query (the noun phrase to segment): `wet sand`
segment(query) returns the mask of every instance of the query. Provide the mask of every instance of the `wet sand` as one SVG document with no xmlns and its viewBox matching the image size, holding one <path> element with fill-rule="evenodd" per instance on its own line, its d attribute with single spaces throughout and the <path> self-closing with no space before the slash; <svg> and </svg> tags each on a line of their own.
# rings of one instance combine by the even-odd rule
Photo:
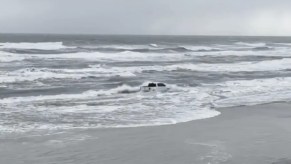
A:
<svg viewBox="0 0 291 164">
<path fill-rule="evenodd" d="M 208 164 L 272 164 L 291 164 L 291 105 L 287 103 L 276 103 L 270 104 L 247 107 L 223 108 L 218 110 L 222 112 L 221 115 L 213 118 L 172 125 L 149 127 L 105 129 L 76 130 L 42 136 L 8 136 L 0 138 L 0 164 L 7 164 L 100 164 Z"/>
</svg>

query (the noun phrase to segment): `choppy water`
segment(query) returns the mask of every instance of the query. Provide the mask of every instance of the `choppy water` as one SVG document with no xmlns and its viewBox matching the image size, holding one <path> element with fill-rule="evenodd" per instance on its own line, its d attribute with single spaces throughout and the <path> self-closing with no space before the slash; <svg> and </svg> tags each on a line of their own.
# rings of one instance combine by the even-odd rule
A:
<svg viewBox="0 0 291 164">
<path fill-rule="evenodd" d="M 224 107 L 259 104 L 277 101 L 291 101 L 291 38 L 253 37 L 234 37 L 138 36 L 85 36 L 41 35 L 0 35 L 0 131 L 6 133 L 61 129 L 84 128 L 122 127 L 147 126 L 169 124 L 213 117 L 219 114 L 215 109 L 219 107 Z M 166 82 L 171 89 L 167 92 L 141 93 L 139 87 L 151 81 Z"/>
</svg>

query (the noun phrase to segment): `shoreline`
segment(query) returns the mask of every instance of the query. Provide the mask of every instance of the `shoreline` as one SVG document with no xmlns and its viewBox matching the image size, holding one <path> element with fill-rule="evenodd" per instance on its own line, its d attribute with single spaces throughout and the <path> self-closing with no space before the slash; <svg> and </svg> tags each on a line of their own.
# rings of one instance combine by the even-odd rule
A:
<svg viewBox="0 0 291 164">
<path fill-rule="evenodd" d="M 274 164 L 282 164 L 291 163 L 291 109 L 291 104 L 287 103 L 274 103 L 254 106 L 245 106 L 216 109 L 222 114 L 212 118 L 181 123 L 170 125 L 130 128 L 119 128 L 76 130 L 53 135 L 33 137 L 25 137 L 12 140 L 3 140 L 0 145 L 0 163 L 12 163 L 16 164 L 24 163 L 39 164 L 62 163 L 74 163 L 127 164 L 146 164 L 150 163 L 165 164 L 187 164 L 191 163 L 198 164 L 218 164 L 222 163 L 231 164 Z"/>
</svg>

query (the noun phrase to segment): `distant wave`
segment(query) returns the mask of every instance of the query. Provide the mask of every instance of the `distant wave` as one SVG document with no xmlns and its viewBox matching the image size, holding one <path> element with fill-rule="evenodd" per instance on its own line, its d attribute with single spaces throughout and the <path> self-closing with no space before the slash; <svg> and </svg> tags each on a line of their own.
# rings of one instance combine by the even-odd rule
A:
<svg viewBox="0 0 291 164">
<path fill-rule="evenodd" d="M 264 47 L 257 47 L 253 48 L 253 50 L 258 51 L 265 51 L 274 49 L 274 48 L 266 46 L 262 46 Z"/>
<path fill-rule="evenodd" d="M 255 51 L 265 51 L 274 49 L 274 48 L 267 45 L 267 43 L 258 43 L 260 42 L 255 43 L 239 42 L 234 43 L 239 46 L 248 47 Z"/>
<path fill-rule="evenodd" d="M 100 68 L 96 68 L 92 69 L 93 68 L 75 69 L 59 69 L 39 68 L 24 68 L 26 69 L 15 70 L 17 71 L 8 72 L 0 74 L 0 82 L 3 83 L 8 83 L 26 81 L 31 81 L 49 79 L 76 79 L 98 77 L 112 77 L 116 76 L 123 77 L 130 77 L 135 76 L 134 73 L 124 70 L 125 71 L 121 70 L 120 71 L 113 69 Z"/>
<path fill-rule="evenodd" d="M 291 58 L 284 58 L 286 59 L 273 60 L 269 60 L 257 62 L 247 62 L 229 63 L 203 64 L 199 64 L 185 63 L 168 65 L 140 66 L 118 67 L 111 67 L 100 65 L 92 65 L 88 68 L 72 69 L 61 69 L 39 68 L 27 68 L 14 71 L 10 72 L 2 73 L 0 76 L 0 82 L 5 83 L 17 82 L 22 81 L 31 81 L 47 79 L 77 79 L 93 77 L 132 77 L 136 76 L 136 74 L 150 71 L 154 71 L 158 72 L 165 71 L 189 70 L 191 71 L 214 72 L 244 72 L 267 71 L 275 71 L 282 70 L 291 69 Z"/>
<path fill-rule="evenodd" d="M 237 42 L 234 44 L 239 45 L 251 47 L 264 47 L 268 44 L 264 43 L 261 43 L 257 42 L 253 43 L 243 42 Z"/>
<path fill-rule="evenodd" d="M 86 52 L 86 50 L 81 50 L 77 48 L 68 48 L 64 49 L 60 49 L 50 50 L 34 49 L 2 49 L 2 51 L 15 54 L 60 54 L 73 53 L 82 52 Z M 1 46 L 0 48 L 1 50 Z"/>
<path fill-rule="evenodd" d="M 117 53 L 128 52 L 151 53 L 192 53 L 199 52 L 197 53 L 210 52 L 216 52 L 233 51 L 231 47 L 219 45 L 208 46 L 190 45 L 160 45 L 156 44 L 142 45 L 77 45 L 71 46 L 65 45 L 61 42 L 37 42 L 35 43 L 29 42 L 11 43 L 0 43 L 0 50 L 12 53 L 19 54 L 54 54 L 77 53 L 95 53 L 93 52 L 100 53 Z M 236 48 L 243 47 L 247 49 L 237 49 L 240 51 L 245 50 L 264 51 L 274 49 L 274 48 L 269 46 L 265 43 L 253 43 L 241 42 L 237 42 L 233 44 L 237 46 Z M 287 42 L 284 46 L 288 46 Z"/>
<path fill-rule="evenodd" d="M 135 53 L 144 53 L 149 54 L 156 53 L 154 54 L 160 53 L 164 54 L 175 53 L 199 53 L 196 55 L 212 55 L 205 52 L 210 53 L 220 52 L 222 53 L 230 51 L 237 51 L 225 46 L 219 47 L 218 45 L 212 46 L 185 45 L 159 45 L 155 44 L 143 45 L 85 45 L 67 46 L 60 42 L 44 42 L 32 43 L 24 42 L 22 43 L 0 43 L 0 50 L 11 53 L 18 54 L 23 54 L 27 55 L 28 54 L 32 55 L 47 54 L 51 55 L 64 54 L 68 54 L 77 53 L 75 54 L 84 53 L 103 53 L 107 54 L 118 53 L 126 53 L 130 52 Z M 235 45 L 246 47 L 246 49 L 238 49 L 237 53 L 250 50 L 257 51 L 263 51 L 272 50 L 275 48 L 267 46 L 265 43 L 249 43 L 239 42 Z"/>
<path fill-rule="evenodd" d="M 156 61 L 154 60 L 163 61 L 174 61 L 178 60 L 185 59 L 184 55 L 182 54 L 176 54 L 172 53 L 168 54 L 164 53 L 149 53 L 145 55 L 139 52 L 126 51 L 122 52 L 114 53 L 90 52 L 69 53 L 51 54 L 44 55 L 42 54 L 24 54 L 22 55 L 5 52 L 0 51 L 0 55 L 4 53 L 5 59 L 5 61 L 12 61 L 30 59 L 35 59 L 56 60 L 60 60 L 65 59 L 78 60 L 99 61 L 152 61 L 150 60 Z"/>
<path fill-rule="evenodd" d="M 186 52 L 200 52 L 217 51 L 221 51 L 221 49 L 219 48 L 212 47 L 194 46 L 173 46 L 175 47 L 167 46 L 163 47 L 153 46 L 138 46 L 134 47 L 118 46 L 110 46 L 104 47 L 100 46 L 102 47 L 78 47 L 81 49 L 89 51 L 110 52 L 124 52 L 128 51 L 132 52 L 151 53 L 161 53 Z"/>
<path fill-rule="evenodd" d="M 166 71 L 187 70 L 193 71 L 212 72 L 245 72 L 266 71 L 275 71 L 282 70 L 291 69 L 291 59 L 289 58 L 285 58 L 287 59 L 271 60 L 256 62 L 248 62 L 228 63 L 206 64 L 197 64 L 187 63 L 177 64 L 162 66 L 148 66 L 132 67 L 126 68 L 126 70 L 131 71 L 139 72 L 148 71 Z"/>
<path fill-rule="evenodd" d="M 153 43 L 148 45 L 151 47 L 156 47 L 154 48 L 160 47 L 156 44 Z"/>
<path fill-rule="evenodd" d="M 123 52 L 113 53 L 91 52 L 66 53 L 54 54 L 45 54 L 47 55 L 39 54 L 17 54 L 5 52 L 0 52 L 1 57 L 0 62 L 9 62 L 34 59 L 41 60 L 62 60 L 66 59 L 75 60 L 101 61 L 113 62 L 114 61 L 120 61 L 124 62 L 129 61 L 179 61 L 193 59 L 204 56 L 213 57 L 241 56 L 249 56 L 253 57 L 257 56 L 276 57 L 290 57 L 289 50 L 287 49 L 277 49 L 279 50 L 267 51 L 208 51 L 208 53 L 202 52 L 197 52 L 175 53 L 150 53 L 144 54 L 140 52 L 125 51 Z"/>
<path fill-rule="evenodd" d="M 273 44 L 281 46 L 289 46 L 287 47 L 291 46 L 291 43 L 273 43 Z"/>
<path fill-rule="evenodd" d="M 186 64 L 179 64 L 167 66 L 164 67 L 165 70 L 177 70 L 181 69 L 188 70 L 196 71 L 217 72 L 243 72 L 264 71 L 273 71 L 291 69 L 291 59 L 287 59 L 273 60 L 257 62 L 243 62 L 227 64 L 222 63 L 218 64 L 190 64 L 192 63 Z"/>
<path fill-rule="evenodd" d="M 63 42 L 38 42 L 34 43 L 30 42 L 21 42 L 17 43 L 8 42 L 4 43 L 0 43 L 0 48 L 3 49 L 21 49 L 28 50 L 26 49 L 37 50 L 55 50 L 69 48 L 69 47 L 63 45 Z"/>
<path fill-rule="evenodd" d="M 10 48 L 10 49 L 6 48 L 2 49 L 0 48 L 2 51 L 13 54 L 20 54 L 29 55 L 27 54 L 33 55 L 37 55 L 41 54 L 41 55 L 45 54 L 50 55 L 67 54 L 71 54 L 76 53 L 76 54 L 83 53 L 97 53 L 104 53 L 104 55 L 120 53 L 146 53 L 147 55 L 153 53 L 157 54 L 174 53 L 181 53 L 202 52 L 217 52 L 222 50 L 217 48 L 197 47 L 187 47 L 179 46 L 181 47 L 163 48 L 154 48 L 156 49 L 148 48 L 142 48 L 130 49 L 110 48 L 85 48 L 79 47 L 73 48 L 55 49 L 51 50 L 37 49 L 14 49 Z M 71 55 L 74 56 L 76 55 Z"/>
</svg>

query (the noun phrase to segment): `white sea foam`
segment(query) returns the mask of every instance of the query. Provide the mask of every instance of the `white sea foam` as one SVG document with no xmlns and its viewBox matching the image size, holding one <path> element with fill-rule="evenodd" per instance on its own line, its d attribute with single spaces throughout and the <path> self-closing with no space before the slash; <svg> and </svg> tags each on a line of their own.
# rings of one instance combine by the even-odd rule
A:
<svg viewBox="0 0 291 164">
<path fill-rule="evenodd" d="M 99 52 L 85 53 L 69 53 L 65 54 L 49 55 L 28 55 L 25 57 L 31 58 L 35 58 L 51 60 L 62 59 L 79 59 L 91 61 L 156 61 L 154 60 L 161 61 L 173 61 L 178 60 L 185 59 L 185 56 L 181 54 L 171 54 L 153 53 L 143 54 L 143 53 L 127 51 L 123 51 L 125 52 L 113 53 L 103 53 Z"/>
<path fill-rule="evenodd" d="M 251 105 L 267 103 L 278 101 L 291 101 L 291 77 L 284 77 L 280 78 L 259 79 L 249 80 L 243 80 L 229 81 L 222 83 L 216 84 L 214 85 L 219 87 L 212 91 L 216 95 L 224 98 L 219 99 L 214 103 L 216 107 L 226 107 L 244 105 Z M 213 86 L 211 85 L 207 87 Z"/>
<path fill-rule="evenodd" d="M 287 58 L 286 59 L 274 60 L 255 62 L 244 62 L 225 64 L 227 63 L 211 64 L 190 64 L 192 63 L 186 64 L 180 64 L 165 66 L 164 69 L 167 70 L 176 70 L 180 69 L 198 71 L 220 72 L 242 72 L 265 71 L 275 71 L 280 70 L 291 69 L 291 59 Z"/>
<path fill-rule="evenodd" d="M 220 83 L 208 84 L 203 84 L 202 86 L 192 87 L 170 85 L 170 91 L 163 93 L 144 93 L 137 92 L 139 87 L 126 86 L 126 85 L 107 90 L 92 91 L 92 90 L 77 94 L 45 95 L 40 96 L 14 97 L 2 99 L 0 101 L 1 106 L 7 108 L 6 115 L 19 109 L 19 105 L 21 105 L 21 111 L 32 112 L 37 112 L 40 116 L 49 118 L 60 119 L 60 122 L 68 122 L 60 128 L 74 128 L 107 127 L 132 127 L 171 124 L 198 119 L 202 119 L 216 116 L 220 113 L 209 108 L 214 107 L 224 107 L 244 105 L 251 105 L 264 103 L 268 103 L 276 101 L 291 101 L 291 77 L 273 78 L 266 79 L 244 80 L 229 81 Z M 40 129 L 41 127 L 36 125 L 32 127 L 26 125 L 30 128 Z M 63 105 L 55 106 L 56 101 Z M 75 102 L 69 106 L 68 102 Z M 84 118 L 80 118 L 80 114 L 84 115 Z M 118 120 L 116 123 L 112 120 Z"/>
<path fill-rule="evenodd" d="M 26 81 L 31 81 L 47 79 L 80 79 L 86 77 L 109 77 L 113 76 L 130 77 L 134 76 L 136 75 L 132 72 L 126 71 L 126 69 L 124 70 L 117 70 L 117 68 L 113 69 L 97 68 L 86 69 L 88 68 L 80 69 L 58 69 L 38 68 L 24 68 L 26 69 L 22 69 L 11 72 L 4 72 L 0 73 L 0 82 L 3 83 L 8 83 Z"/>
<path fill-rule="evenodd" d="M 144 71 L 165 71 L 186 70 L 197 71 L 218 72 L 243 72 L 264 71 L 276 71 L 280 70 L 291 69 L 291 59 L 289 58 L 283 58 L 285 59 L 272 60 L 253 62 L 249 62 L 227 63 L 205 64 L 194 64 L 190 63 L 176 64 L 163 66 L 159 65 L 150 66 L 128 67 L 114 67 L 110 69 L 112 69 L 116 71 L 125 71 L 135 73 L 140 73 Z"/>
<path fill-rule="evenodd" d="M 0 125 L 0 134 L 15 133 L 24 133 L 30 131 L 41 130 L 50 131 L 64 129 L 72 129 L 74 128 L 70 125 L 64 125 L 66 124 L 61 125 L 58 125 L 47 123 L 20 123 L 16 126 L 11 126 L 5 125 L 7 126 Z"/>
<path fill-rule="evenodd" d="M 6 42 L 8 43 L 0 43 L 0 48 L 15 49 L 30 49 L 47 50 L 55 50 L 67 48 L 67 46 L 64 46 L 62 42 L 35 42 L 37 43 L 28 42 L 12 43 Z"/>
<path fill-rule="evenodd" d="M 124 85 L 119 87 L 108 90 L 92 91 L 87 91 L 80 94 L 71 94 L 21 97 L 14 97 L 2 99 L 0 101 L 1 106 L 6 108 L 6 115 L 13 114 L 14 110 L 19 110 L 19 105 L 21 105 L 21 112 L 33 113 L 37 113 L 36 117 L 44 117 L 47 119 L 56 119 L 62 122 L 67 122 L 63 126 L 60 123 L 58 127 L 64 128 L 117 127 L 130 127 L 147 126 L 171 124 L 188 121 L 196 119 L 203 119 L 216 116 L 221 113 L 214 110 L 211 110 L 205 106 L 198 106 L 202 104 L 197 102 L 207 100 L 210 96 L 202 96 L 197 92 L 190 92 L 189 88 L 183 88 L 183 90 L 178 90 L 183 87 L 179 87 L 174 85 L 169 85 L 173 90 L 169 92 L 161 93 L 147 93 L 145 94 L 138 92 L 139 86 L 133 87 Z M 34 130 L 42 129 L 42 127 L 33 125 L 32 127 L 29 123 L 18 127 L 27 130 L 35 129 Z M 58 102 L 63 105 L 54 106 L 53 104 Z M 83 118 L 77 117 L 81 114 L 85 117 Z M 195 100 L 195 95 L 198 93 L 197 100 Z M 71 105 L 67 104 L 69 102 L 75 102 Z M 93 104 L 98 103 L 98 105 Z"/>
<path fill-rule="evenodd" d="M 6 52 L 4 52 L 0 51 L 0 63 L 3 62 L 8 62 L 21 61 L 25 59 L 25 57 L 20 55 L 10 53 Z"/>
</svg>

